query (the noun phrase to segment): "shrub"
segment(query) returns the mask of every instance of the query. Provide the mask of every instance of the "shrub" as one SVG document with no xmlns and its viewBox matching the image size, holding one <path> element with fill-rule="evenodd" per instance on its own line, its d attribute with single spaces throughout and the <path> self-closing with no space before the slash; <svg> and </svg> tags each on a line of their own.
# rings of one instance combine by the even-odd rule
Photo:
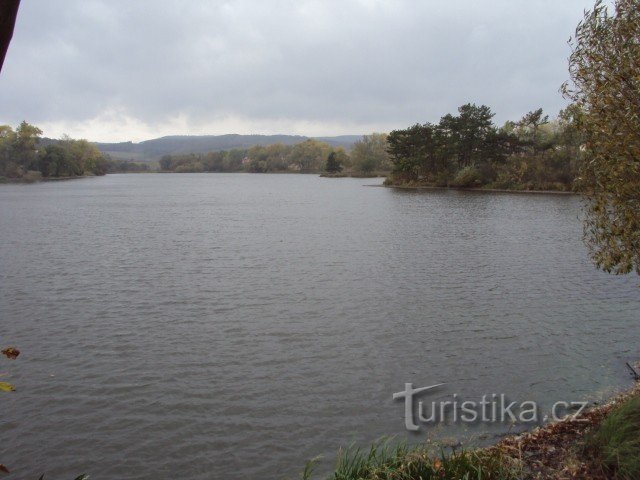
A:
<svg viewBox="0 0 640 480">
<path fill-rule="evenodd" d="M 23 175 L 22 180 L 26 182 L 37 182 L 42 180 L 42 173 L 39 171 L 29 170 Z"/>
<path fill-rule="evenodd" d="M 596 460 L 604 470 L 610 472 L 616 479 L 625 480 L 640 479 L 640 398 L 633 398 L 610 412 L 595 432 L 588 436 L 585 442 L 585 449 L 587 454 L 592 454 Z"/>
<path fill-rule="evenodd" d="M 478 170 L 473 166 L 467 166 L 462 169 L 457 173 L 452 182 L 452 186 L 466 188 L 477 187 L 482 185 L 482 181 L 481 176 Z"/>
<path fill-rule="evenodd" d="M 174 169 L 174 172 L 179 173 L 199 173 L 204 171 L 204 165 L 200 162 L 195 162 L 191 163 L 187 163 L 179 165 Z"/>
</svg>

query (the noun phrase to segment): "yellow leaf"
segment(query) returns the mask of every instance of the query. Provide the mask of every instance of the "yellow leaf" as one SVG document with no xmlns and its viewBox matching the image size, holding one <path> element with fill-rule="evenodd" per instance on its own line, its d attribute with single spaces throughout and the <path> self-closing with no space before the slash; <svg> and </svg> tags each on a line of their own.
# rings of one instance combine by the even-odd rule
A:
<svg viewBox="0 0 640 480">
<path fill-rule="evenodd" d="M 8 392 L 15 391 L 15 388 L 11 384 L 4 382 L 0 382 L 0 390 L 3 391 Z"/>
</svg>

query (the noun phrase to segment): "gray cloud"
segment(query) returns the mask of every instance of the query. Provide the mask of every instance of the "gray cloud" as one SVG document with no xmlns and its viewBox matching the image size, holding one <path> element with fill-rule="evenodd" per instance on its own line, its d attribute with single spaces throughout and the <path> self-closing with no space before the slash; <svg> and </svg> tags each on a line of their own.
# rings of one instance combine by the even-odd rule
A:
<svg viewBox="0 0 640 480">
<path fill-rule="evenodd" d="M 45 133 L 78 129 L 96 139 L 126 139 L 155 132 L 172 133 L 274 133 L 367 133 L 370 128 L 386 130 L 438 118 L 469 101 L 491 105 L 500 122 L 541 106 L 553 114 L 565 104 L 557 90 L 567 76 L 568 39 L 591 0 L 494 0 L 490 1 L 454 0 L 447 2 L 427 0 L 250 0 L 226 1 L 24 0 L 8 56 L 0 80 L 0 122 L 14 124 L 23 119 L 49 127 Z M 126 119 L 130 137 L 120 129 Z"/>
</svg>

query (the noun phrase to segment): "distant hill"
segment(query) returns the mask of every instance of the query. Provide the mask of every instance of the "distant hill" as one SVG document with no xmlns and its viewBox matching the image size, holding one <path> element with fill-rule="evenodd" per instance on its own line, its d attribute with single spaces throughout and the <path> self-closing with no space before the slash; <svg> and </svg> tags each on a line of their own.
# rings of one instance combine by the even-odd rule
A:
<svg viewBox="0 0 640 480">
<path fill-rule="evenodd" d="M 118 159 L 131 159 L 137 161 L 154 161 L 165 155 L 197 153 L 235 149 L 245 149 L 258 145 L 268 145 L 276 143 L 282 143 L 286 145 L 293 145 L 311 138 L 328 143 L 336 147 L 342 147 L 349 151 L 354 143 L 363 137 L 356 135 L 351 135 L 328 137 L 313 137 L 286 135 L 247 135 L 229 134 L 216 136 L 212 135 L 200 136 L 168 136 L 136 143 L 131 142 L 109 143 L 96 143 L 97 147 L 104 153 Z"/>
</svg>

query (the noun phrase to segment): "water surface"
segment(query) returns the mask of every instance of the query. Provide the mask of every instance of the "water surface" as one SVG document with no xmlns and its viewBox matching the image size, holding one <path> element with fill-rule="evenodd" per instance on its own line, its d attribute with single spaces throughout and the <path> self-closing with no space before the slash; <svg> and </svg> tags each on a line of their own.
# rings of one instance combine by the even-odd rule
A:
<svg viewBox="0 0 640 480">
<path fill-rule="evenodd" d="M 405 435 L 402 404 L 390 398 L 409 381 L 418 386 L 447 382 L 446 392 L 474 398 L 497 391 L 518 400 L 536 400 L 546 407 L 556 400 L 596 399 L 629 384 L 623 361 L 638 359 L 640 295 L 637 277 L 613 277 L 593 269 L 581 240 L 580 200 L 574 196 L 494 194 L 450 191 L 405 191 L 361 186 L 378 180 L 324 179 L 306 175 L 160 174 L 122 175 L 0 188 L 0 345 L 16 344 L 24 353 L 14 362 L 0 364 L 19 391 L 1 397 L 1 461 L 14 469 L 16 478 L 68 478 L 87 471 L 93 479 L 220 478 L 296 478 L 306 459 L 322 454 L 332 459 L 339 445 L 370 442 L 389 433 L 415 441 L 428 437 L 461 436 L 458 428 L 423 429 L 419 435 Z M 509 427 L 478 425 L 466 432 L 468 438 L 502 433 Z"/>
</svg>

